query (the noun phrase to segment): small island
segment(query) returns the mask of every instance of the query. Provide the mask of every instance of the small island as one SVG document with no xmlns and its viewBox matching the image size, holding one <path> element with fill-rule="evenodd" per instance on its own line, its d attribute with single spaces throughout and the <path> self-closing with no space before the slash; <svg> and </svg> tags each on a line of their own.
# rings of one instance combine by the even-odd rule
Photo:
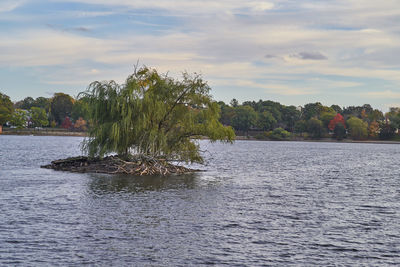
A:
<svg viewBox="0 0 400 267">
<path fill-rule="evenodd" d="M 83 156 L 73 157 L 65 159 L 52 161 L 51 164 L 40 166 L 43 168 L 52 169 L 60 171 L 66 171 L 84 173 L 88 172 L 93 173 L 120 174 L 126 174 L 139 176 L 148 175 L 160 175 L 181 174 L 195 172 L 200 170 L 191 169 L 181 166 L 171 164 L 165 161 L 142 157 L 138 157 L 134 158 L 129 161 L 125 161 L 117 156 L 110 156 L 102 158 L 91 158 Z"/>
<path fill-rule="evenodd" d="M 200 153 L 197 139 L 206 137 L 211 141 L 233 142 L 235 135 L 233 129 L 229 126 L 223 126 L 219 120 L 220 110 L 218 103 L 214 101 L 209 93 L 211 88 L 197 74 L 191 75 L 183 73 L 183 80 L 176 80 L 165 75 L 161 75 L 155 70 L 145 67 L 135 68 L 134 73 L 128 77 L 125 84 L 120 85 L 113 81 L 97 82 L 91 83 L 86 91 L 79 94 L 85 102 L 90 125 L 87 138 L 82 142 L 82 149 L 88 157 L 78 157 L 56 160 L 47 165 L 40 167 L 63 171 L 104 173 L 115 174 L 119 173 L 135 175 L 159 175 L 180 174 L 197 171 L 180 165 L 174 165 L 178 162 L 191 163 L 202 163 L 203 159 Z"/>
</svg>

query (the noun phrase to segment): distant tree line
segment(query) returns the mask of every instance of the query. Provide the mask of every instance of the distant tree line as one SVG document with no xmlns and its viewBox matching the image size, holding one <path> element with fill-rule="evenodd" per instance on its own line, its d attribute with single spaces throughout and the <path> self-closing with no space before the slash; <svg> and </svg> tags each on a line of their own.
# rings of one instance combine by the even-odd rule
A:
<svg viewBox="0 0 400 267">
<path fill-rule="evenodd" d="M 52 98 L 39 97 L 35 99 L 31 97 L 27 97 L 20 101 L 13 103 L 7 95 L 0 93 L 0 125 L 15 128 L 27 128 L 56 127 L 80 131 L 86 131 L 88 126 L 86 118 L 87 116 L 87 103 L 84 98 L 74 98 L 67 94 L 61 93 L 55 93 Z"/>
<path fill-rule="evenodd" d="M 217 102 L 220 108 L 220 122 L 225 125 L 233 127 L 237 135 L 253 135 L 259 139 L 286 140 L 296 138 L 316 139 L 329 137 L 340 140 L 348 137 L 356 140 L 375 139 L 387 140 L 399 138 L 398 132 L 400 127 L 400 108 L 392 108 L 385 114 L 367 104 L 360 106 L 341 107 L 337 105 L 325 106 L 318 102 L 304 105 L 304 107 L 288 106 L 270 100 L 246 101 L 241 104 L 234 98 L 228 105 L 222 101 Z M 73 130 L 86 131 L 90 125 L 88 118 L 89 102 L 87 96 L 79 96 L 75 98 L 65 93 L 57 93 L 51 98 L 40 97 L 36 98 L 28 97 L 20 101 L 13 103 L 8 96 L 0 92 L 0 125 L 19 128 L 34 127 L 58 127 Z"/>
<path fill-rule="evenodd" d="M 358 106 L 341 107 L 337 105 L 325 106 L 318 102 L 306 104 L 304 107 L 286 106 L 274 101 L 246 101 L 241 104 L 234 98 L 229 104 L 220 101 L 221 114 L 220 121 L 225 125 L 229 125 L 234 128 L 238 135 L 248 135 L 250 133 L 261 139 L 284 140 L 296 138 L 294 137 L 316 139 L 330 137 L 340 140 L 349 137 L 356 140 L 375 139 L 389 140 L 388 139 L 398 138 L 397 134 L 400 127 L 400 108 L 390 108 L 390 112 L 383 114 L 380 110 L 372 108 L 369 104 Z"/>
</svg>

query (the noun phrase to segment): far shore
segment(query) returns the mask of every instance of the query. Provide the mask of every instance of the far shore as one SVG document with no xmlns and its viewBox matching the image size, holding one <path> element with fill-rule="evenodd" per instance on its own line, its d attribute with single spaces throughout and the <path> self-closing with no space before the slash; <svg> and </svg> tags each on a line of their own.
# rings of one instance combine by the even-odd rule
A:
<svg viewBox="0 0 400 267">
<path fill-rule="evenodd" d="M 26 135 L 31 136 L 29 135 L 38 136 L 74 136 L 83 137 L 88 136 L 86 132 L 73 131 L 69 131 L 65 129 L 51 128 L 35 129 L 27 128 L 21 129 L 17 129 L 3 128 L 3 130 L 1 134 L 0 135 Z"/>
<path fill-rule="evenodd" d="M 281 141 L 292 142 L 316 142 L 337 143 L 360 143 L 381 144 L 400 144 L 400 141 L 384 140 L 358 140 L 348 139 L 338 140 L 330 138 L 310 139 L 299 138 L 299 137 L 286 140 L 279 140 L 261 139 L 257 139 L 253 137 L 240 136 L 236 136 L 236 140 L 240 140 L 259 141 L 268 141 L 277 142 Z"/>
<path fill-rule="evenodd" d="M 14 135 L 37 136 L 67 136 L 86 137 L 88 133 L 84 132 L 70 131 L 64 129 L 50 128 L 45 128 L 40 130 L 32 129 L 15 129 L 3 128 L 3 132 L 0 135 Z M 328 138 L 314 139 L 306 139 L 298 137 L 287 140 L 279 140 L 282 141 L 309 142 L 319 142 L 342 143 L 359 143 L 382 144 L 400 144 L 400 141 L 382 140 L 360 140 L 344 139 L 339 141 L 335 139 Z M 259 141 L 275 141 L 280 142 L 276 140 L 261 139 L 257 139 L 251 136 L 236 136 L 236 140 Z"/>
</svg>

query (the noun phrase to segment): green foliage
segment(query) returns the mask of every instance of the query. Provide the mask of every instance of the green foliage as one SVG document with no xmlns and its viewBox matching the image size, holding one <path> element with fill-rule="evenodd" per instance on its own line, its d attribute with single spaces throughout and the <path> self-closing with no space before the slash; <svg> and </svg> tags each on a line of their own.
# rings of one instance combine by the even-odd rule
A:
<svg viewBox="0 0 400 267">
<path fill-rule="evenodd" d="M 51 100 L 50 111 L 51 115 L 51 119 L 54 119 L 59 126 L 64 121 L 65 117 L 70 116 L 71 116 L 72 109 L 74 101 L 72 97 L 66 94 L 62 93 L 56 93 Z"/>
<path fill-rule="evenodd" d="M 10 121 L 11 125 L 16 126 L 14 127 L 21 128 L 26 127 L 27 119 L 27 113 L 25 110 L 19 109 L 15 109 L 15 110 L 12 115 Z"/>
<path fill-rule="evenodd" d="M 48 98 L 43 97 L 40 97 L 36 98 L 33 104 L 33 107 L 36 107 L 44 109 L 46 113 L 48 113 L 50 109 L 50 99 Z"/>
<path fill-rule="evenodd" d="M 307 122 L 304 120 L 300 120 L 295 123 L 294 128 L 295 133 L 299 133 L 301 134 L 305 132 L 307 132 Z"/>
<path fill-rule="evenodd" d="M 32 107 L 30 110 L 31 120 L 32 122 L 34 127 L 37 127 L 48 126 L 49 122 L 47 118 L 47 113 L 46 115 L 45 109 L 37 107 Z"/>
<path fill-rule="evenodd" d="M 371 122 L 374 121 L 379 121 L 384 119 L 383 113 L 379 110 L 375 109 L 368 115 Z"/>
<path fill-rule="evenodd" d="M 312 138 L 317 139 L 322 137 L 323 129 L 323 124 L 321 120 L 315 118 L 311 118 L 307 123 L 307 128 L 308 132 Z"/>
<path fill-rule="evenodd" d="M 335 116 L 337 112 L 331 107 L 324 106 L 319 102 L 315 102 L 317 103 L 312 103 L 306 104 L 302 110 L 302 117 L 304 120 L 308 120 L 312 118 L 316 118 L 321 119 L 322 114 L 325 113 L 335 113 Z"/>
<path fill-rule="evenodd" d="M 234 108 L 235 108 L 239 106 L 239 103 L 235 98 L 231 100 L 230 105 Z"/>
<path fill-rule="evenodd" d="M 360 140 L 365 139 L 368 137 L 368 123 L 367 123 L 360 119 L 356 117 L 351 117 L 351 118 L 347 120 L 347 122 L 349 129 L 349 133 L 350 137 L 356 140 Z"/>
<path fill-rule="evenodd" d="M 295 124 L 300 118 L 301 114 L 301 113 L 295 106 L 283 106 L 281 109 L 282 117 L 282 121 L 286 128 L 293 132 Z"/>
<path fill-rule="evenodd" d="M 337 113 L 342 113 L 343 112 L 341 107 L 338 105 L 331 105 L 331 107 L 329 107 Z"/>
<path fill-rule="evenodd" d="M 341 123 L 337 123 L 335 126 L 334 131 L 333 138 L 336 138 L 337 140 L 341 140 L 345 138 L 346 136 L 347 135 L 345 126 Z"/>
<path fill-rule="evenodd" d="M 93 82 L 83 95 L 87 97 L 89 106 L 88 116 L 92 125 L 89 131 L 89 137 L 85 142 L 83 146 L 90 156 L 103 156 L 108 153 L 115 153 L 127 159 L 131 153 L 141 154 L 153 157 L 190 162 L 201 162 L 202 158 L 200 154 L 198 145 L 193 138 L 205 136 L 212 141 L 222 140 L 231 142 L 234 138 L 234 131 L 229 127 L 225 127 L 218 121 L 220 110 L 218 104 L 214 102 L 209 94 L 210 88 L 197 74 L 193 77 L 184 72 L 182 81 L 175 80 L 165 75 L 160 75 L 155 71 L 144 67 L 136 71 L 128 77 L 125 84 L 119 85 L 113 81 L 105 82 Z"/>
<path fill-rule="evenodd" d="M 13 112 L 13 104 L 8 96 L 4 94 L 0 93 L 0 126 L 1 126 L 10 120 Z"/>
<path fill-rule="evenodd" d="M 255 126 L 257 119 L 257 114 L 251 106 L 238 106 L 235 110 L 235 114 L 232 120 L 232 126 L 236 129 L 240 130 L 245 131 L 247 132 L 251 127 Z"/>
<path fill-rule="evenodd" d="M 400 108 L 393 108 L 393 106 L 387 114 L 386 112 L 386 116 L 392 127 L 392 128 L 399 129 L 400 127 Z"/>
<path fill-rule="evenodd" d="M 88 112 L 89 109 L 88 104 L 88 99 L 83 97 L 81 98 L 76 100 L 73 105 L 71 113 L 71 117 L 75 120 L 77 120 L 80 118 L 87 120 Z"/>
<path fill-rule="evenodd" d="M 281 141 L 285 140 L 289 140 L 291 136 L 291 133 L 287 131 L 282 128 L 277 128 L 268 134 L 268 137 L 273 140 Z"/>
<path fill-rule="evenodd" d="M 273 129 L 278 126 L 284 128 L 288 130 L 293 131 L 296 121 L 299 120 L 301 114 L 299 110 L 294 106 L 286 106 L 274 101 L 267 101 L 259 100 L 258 102 L 252 101 L 246 101 L 240 106 L 239 105 L 235 108 L 229 107 L 232 111 L 240 113 L 240 116 L 235 118 L 234 120 L 234 116 L 230 118 L 231 124 L 228 124 L 227 115 L 233 113 L 228 111 L 227 113 L 228 109 L 222 107 L 222 114 L 221 121 L 225 124 L 234 126 L 235 129 L 238 130 L 248 131 L 248 129 L 252 129 L 261 131 L 262 129 L 264 131 Z M 252 108 L 256 113 L 256 121 L 248 122 L 247 124 L 243 121 L 247 118 L 243 115 L 248 113 Z M 254 116 L 250 115 L 249 119 L 253 120 Z M 240 107 L 245 107 L 246 110 L 240 109 Z"/>
<path fill-rule="evenodd" d="M 49 113 L 50 105 L 50 100 L 49 98 L 41 97 L 34 99 L 31 97 L 27 97 L 20 101 L 16 102 L 14 105 L 15 108 L 27 110 L 31 109 L 32 107 L 36 107 L 43 108 L 47 114 L 48 111 Z"/>
<path fill-rule="evenodd" d="M 328 128 L 328 126 L 330 122 L 337 114 L 335 111 L 331 111 L 329 112 L 325 112 L 321 113 L 321 114 L 320 118 L 323 123 L 324 127 L 327 128 Z"/>
<path fill-rule="evenodd" d="M 234 108 L 225 104 L 225 103 L 221 101 L 217 103 L 220 107 L 221 111 L 220 122 L 224 125 L 232 125 L 232 120 L 235 114 Z"/>
<path fill-rule="evenodd" d="M 22 102 L 20 106 L 21 107 L 17 107 L 20 109 L 29 110 L 33 105 L 35 100 L 31 97 L 26 97 Z"/>
<path fill-rule="evenodd" d="M 260 100 L 257 102 L 254 101 L 250 102 L 244 102 L 253 107 L 256 112 L 261 113 L 265 111 L 266 111 L 270 112 L 277 122 L 280 123 L 280 121 L 283 125 L 283 117 L 282 113 L 284 112 L 283 110 L 286 106 L 280 104 L 280 103 L 268 100 L 269 101 L 264 101 Z"/>
<path fill-rule="evenodd" d="M 277 121 L 269 111 L 263 111 L 263 112 L 258 114 L 256 124 L 259 129 L 266 131 L 266 130 L 270 130 L 276 125 Z"/>
<path fill-rule="evenodd" d="M 268 139 L 268 137 L 271 132 L 267 132 L 263 131 L 264 132 L 261 132 L 255 135 L 254 137 L 258 140 L 263 140 Z"/>
<path fill-rule="evenodd" d="M 343 109 L 343 112 L 342 112 L 345 117 L 345 118 L 356 117 L 362 119 L 368 120 L 369 115 L 370 115 L 375 112 L 371 106 L 372 105 L 366 104 L 362 105 L 364 106 L 350 106 Z M 376 120 L 377 118 L 373 117 L 372 120 Z M 374 114 L 377 115 L 379 114 Z"/>
<path fill-rule="evenodd" d="M 319 117 L 319 115 L 321 112 L 323 108 L 323 105 L 319 102 L 315 102 L 317 103 L 312 103 L 306 104 L 302 110 L 302 118 L 305 120 L 309 120 L 314 117 Z"/>
<path fill-rule="evenodd" d="M 392 125 L 387 122 L 383 123 L 382 123 L 380 127 L 379 138 L 382 140 L 387 140 L 391 139 L 395 136 L 395 132 L 396 130 Z"/>
</svg>

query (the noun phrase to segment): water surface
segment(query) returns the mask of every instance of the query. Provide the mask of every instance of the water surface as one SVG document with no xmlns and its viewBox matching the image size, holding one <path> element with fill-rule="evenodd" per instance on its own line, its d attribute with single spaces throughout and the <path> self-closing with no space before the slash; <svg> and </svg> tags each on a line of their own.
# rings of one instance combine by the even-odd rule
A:
<svg viewBox="0 0 400 267">
<path fill-rule="evenodd" d="M 295 265 L 400 265 L 400 169 L 398 163 L 400 149 L 399 145 L 286 142 L 261 142 L 237 141 L 234 145 L 200 142 L 207 163 L 199 168 L 207 171 L 190 175 L 163 177 L 137 177 L 59 172 L 38 167 L 52 160 L 80 154 L 79 145 L 81 138 L 72 137 L 0 136 L 0 265 L 132 265 L 141 266 L 226 265 L 230 266 Z"/>
</svg>

